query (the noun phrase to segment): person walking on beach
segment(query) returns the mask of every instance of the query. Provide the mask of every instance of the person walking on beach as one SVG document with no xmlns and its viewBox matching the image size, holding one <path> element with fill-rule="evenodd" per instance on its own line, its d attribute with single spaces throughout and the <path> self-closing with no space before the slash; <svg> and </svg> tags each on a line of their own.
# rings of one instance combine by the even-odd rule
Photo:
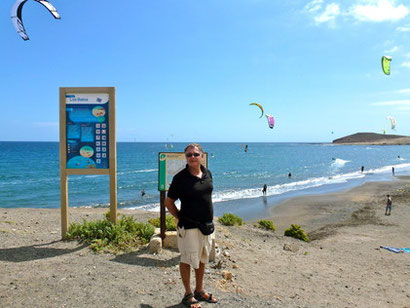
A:
<svg viewBox="0 0 410 308">
<path fill-rule="evenodd" d="M 178 219 L 177 238 L 178 248 L 181 254 L 179 267 L 181 279 L 185 289 L 185 293 L 181 303 L 186 307 L 197 308 L 201 307 L 199 301 L 204 301 L 210 303 L 218 303 L 217 299 L 210 293 L 204 291 L 203 284 L 205 265 L 208 262 L 212 244 L 211 234 L 213 231 L 213 207 L 212 200 L 213 182 L 211 172 L 201 164 L 203 157 L 203 150 L 200 144 L 195 143 L 191 143 L 184 150 L 187 163 L 186 168 L 175 175 L 170 186 L 165 203 L 166 207 L 173 216 Z M 190 284 L 190 278 L 191 266 L 194 270 L 195 274 L 195 288 L 193 293 Z M 176 208 L 175 201 L 180 198 L 181 204 L 180 211 Z"/>
<path fill-rule="evenodd" d="M 396 168 L 392 167 L 392 174 L 394 177 L 395 173 L 395 169 Z"/>
<path fill-rule="evenodd" d="M 364 166 L 361 166 L 361 171 L 363 174 L 364 170 Z"/>
<path fill-rule="evenodd" d="M 264 196 L 265 194 L 266 196 L 267 190 L 267 186 L 265 183 L 262 190 Z"/>
<path fill-rule="evenodd" d="M 385 215 L 391 215 L 392 203 L 392 199 L 390 195 L 387 195 L 386 207 L 385 211 Z"/>
</svg>

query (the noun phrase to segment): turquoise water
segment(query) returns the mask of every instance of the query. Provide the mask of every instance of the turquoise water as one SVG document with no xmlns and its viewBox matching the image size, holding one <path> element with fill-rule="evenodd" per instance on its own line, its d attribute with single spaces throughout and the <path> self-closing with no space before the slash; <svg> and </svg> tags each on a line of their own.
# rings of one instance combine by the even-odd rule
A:
<svg viewBox="0 0 410 308">
<path fill-rule="evenodd" d="M 215 187 L 213 198 L 216 215 L 229 211 L 249 217 L 260 216 L 271 206 L 282 200 L 303 194 L 322 193 L 341 190 L 369 181 L 393 180 L 391 169 L 393 165 L 397 174 L 401 175 L 410 174 L 410 146 L 337 146 L 328 144 L 286 143 L 248 143 L 248 152 L 244 152 L 244 145 L 237 143 L 203 143 L 204 150 L 209 153 L 209 167 L 213 174 Z M 55 142 L 0 142 L 0 207 L 6 208 L 21 207 L 46 208 L 58 208 L 60 204 L 59 144 Z M 158 152 L 171 151 L 164 143 L 117 143 L 118 183 L 118 208 L 126 208 L 157 209 L 159 205 L 158 178 Z M 76 207 L 108 207 L 109 197 L 108 191 L 109 187 L 108 176 L 100 175 L 77 175 L 69 177 L 69 205 Z M 187 143 L 174 143 L 172 150 L 181 152 Z M 261 198 L 261 189 L 265 182 L 268 186 L 267 198 Z M 140 193 L 143 188 L 147 192 L 143 198 Z M 364 173 L 360 172 L 361 165 L 365 167 Z M 288 178 L 289 171 L 293 175 Z"/>
</svg>

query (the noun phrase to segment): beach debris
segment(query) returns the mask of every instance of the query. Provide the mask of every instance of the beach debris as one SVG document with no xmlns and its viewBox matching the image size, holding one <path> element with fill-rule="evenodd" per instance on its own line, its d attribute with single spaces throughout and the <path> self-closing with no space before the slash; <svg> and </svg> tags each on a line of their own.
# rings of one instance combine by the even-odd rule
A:
<svg viewBox="0 0 410 308">
<path fill-rule="evenodd" d="M 391 129 L 391 130 L 395 130 L 396 125 L 396 121 L 394 117 L 391 116 L 387 116 L 386 119 L 388 119 L 390 121 Z"/>
<path fill-rule="evenodd" d="M 228 281 L 232 280 L 233 275 L 232 274 L 232 273 L 226 270 L 224 270 L 223 272 L 222 270 L 222 274 L 221 272 L 223 278 Z"/>
<path fill-rule="evenodd" d="M 257 103 L 250 103 L 250 105 L 254 105 L 260 108 L 261 112 L 261 116 L 258 118 L 262 118 L 262 117 L 264 113 L 264 111 L 262 105 L 261 105 Z"/>
<path fill-rule="evenodd" d="M 385 75 L 390 75 L 390 62 L 392 61 L 392 57 L 390 56 L 382 56 L 381 61 L 382 69 Z"/>
<path fill-rule="evenodd" d="M 292 252 L 294 253 L 298 251 L 300 247 L 298 246 L 300 245 L 293 244 L 289 244 L 285 243 L 283 247 L 283 250 Z"/>
<path fill-rule="evenodd" d="M 275 120 L 273 116 L 268 114 L 264 115 L 266 116 L 268 122 L 269 128 L 273 129 L 274 128 Z"/>
<path fill-rule="evenodd" d="M 29 0 L 17 0 L 13 6 L 11 12 L 11 17 L 13 25 L 15 28 L 17 32 L 24 41 L 29 40 L 29 38 L 24 27 L 22 17 L 22 11 L 23 5 Z M 52 4 L 45 0 L 33 0 L 41 4 L 52 14 L 55 19 L 61 19 L 61 18 L 55 7 Z"/>
</svg>

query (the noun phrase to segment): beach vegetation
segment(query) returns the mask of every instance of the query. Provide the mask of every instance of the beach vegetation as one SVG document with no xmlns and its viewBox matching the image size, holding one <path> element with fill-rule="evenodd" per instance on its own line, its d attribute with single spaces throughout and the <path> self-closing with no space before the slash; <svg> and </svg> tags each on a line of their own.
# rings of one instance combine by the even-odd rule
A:
<svg viewBox="0 0 410 308">
<path fill-rule="evenodd" d="M 220 217 L 218 219 L 219 223 L 226 226 L 230 226 L 239 225 L 237 226 L 243 225 L 243 221 L 241 217 L 238 216 L 231 213 L 225 213 Z"/>
<path fill-rule="evenodd" d="M 166 215 L 166 220 L 165 218 L 166 226 L 166 231 L 176 231 L 177 229 L 177 225 L 175 219 L 172 215 Z M 152 225 L 157 228 L 160 228 L 160 217 L 156 217 L 158 218 L 153 218 L 148 220 L 148 223 Z"/>
<path fill-rule="evenodd" d="M 259 220 L 254 226 L 259 228 L 271 231 L 275 231 L 276 230 L 276 226 L 274 224 L 272 220 Z"/>
<path fill-rule="evenodd" d="M 290 228 L 286 229 L 284 233 L 285 236 L 292 237 L 306 242 L 310 242 L 310 240 L 307 235 L 305 231 L 301 228 L 301 226 L 296 224 L 292 224 Z"/>
<path fill-rule="evenodd" d="M 142 245 L 148 243 L 155 231 L 155 229 L 151 224 L 147 223 L 138 222 L 131 216 L 120 216 L 116 225 L 106 218 L 102 220 L 92 221 L 83 220 L 83 223 L 74 223 L 70 224 L 66 237 L 67 240 L 78 240 L 82 242 L 89 243 L 92 250 L 96 252 L 104 252 L 117 253 L 131 251 L 136 249 Z"/>
</svg>

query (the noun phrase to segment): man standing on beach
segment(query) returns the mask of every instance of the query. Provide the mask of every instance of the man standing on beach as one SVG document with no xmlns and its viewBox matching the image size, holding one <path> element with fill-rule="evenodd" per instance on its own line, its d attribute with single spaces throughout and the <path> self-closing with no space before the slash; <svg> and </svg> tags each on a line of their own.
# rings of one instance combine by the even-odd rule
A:
<svg viewBox="0 0 410 308">
<path fill-rule="evenodd" d="M 386 207 L 385 211 L 385 215 L 391 215 L 392 203 L 392 199 L 390 195 L 387 195 Z"/>
<path fill-rule="evenodd" d="M 178 219 L 177 238 L 178 244 L 178 248 L 181 254 L 180 265 L 180 274 L 185 290 L 185 294 L 182 300 L 182 304 L 187 307 L 193 308 L 197 308 L 201 307 L 199 301 L 203 301 L 211 303 L 216 303 L 217 301 L 212 294 L 204 291 L 203 286 L 203 280 L 205 269 L 205 264 L 208 262 L 212 244 L 211 234 L 208 233 L 213 231 L 213 211 L 212 196 L 213 184 L 211 172 L 201 164 L 203 157 L 203 150 L 200 144 L 191 143 L 184 150 L 187 163 L 186 168 L 175 175 L 169 189 L 165 204 L 171 214 Z M 193 294 L 191 289 L 190 280 L 191 267 L 194 267 L 196 287 Z M 178 198 L 181 202 L 181 207 L 179 211 L 175 205 L 175 202 Z M 209 232 L 202 230 L 204 225 L 211 226 Z"/>
</svg>

